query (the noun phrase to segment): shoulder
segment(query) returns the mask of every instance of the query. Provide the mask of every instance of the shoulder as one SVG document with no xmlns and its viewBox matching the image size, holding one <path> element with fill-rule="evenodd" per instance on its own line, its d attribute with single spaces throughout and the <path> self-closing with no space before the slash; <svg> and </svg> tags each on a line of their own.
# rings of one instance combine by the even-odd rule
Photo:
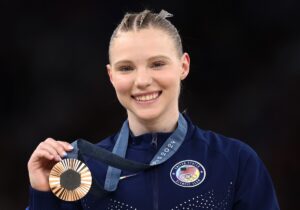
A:
<svg viewBox="0 0 300 210">
<path fill-rule="evenodd" d="M 257 157 L 257 155 L 253 148 L 242 140 L 232 137 L 226 136 L 220 133 L 214 131 L 201 129 L 191 121 L 190 118 L 185 115 L 186 120 L 187 119 L 189 128 L 187 138 L 195 142 L 198 142 L 201 146 L 206 148 L 210 151 L 213 152 L 218 153 L 229 158 L 236 158 L 237 156 L 241 156 L 245 158 L 252 156 Z"/>
<path fill-rule="evenodd" d="M 204 130 L 196 126 L 194 135 L 196 139 L 203 142 L 208 148 L 208 149 L 224 155 L 228 157 L 242 156 L 246 158 L 249 156 L 252 156 L 256 157 L 257 155 L 253 148 L 249 145 L 241 140 L 236 138 L 226 136 L 222 134 L 209 130 Z"/>
<path fill-rule="evenodd" d="M 233 171 L 235 171 L 243 165 L 246 165 L 247 161 L 250 159 L 260 165 L 261 161 L 257 154 L 251 146 L 239 139 L 231 137 L 229 137 L 211 130 L 206 130 L 202 129 L 195 125 L 189 120 L 189 128 L 191 128 L 188 135 L 188 140 L 193 147 L 197 148 L 204 154 L 205 158 L 209 159 L 209 160 L 213 159 L 219 163 L 226 163 L 230 166 Z"/>
</svg>

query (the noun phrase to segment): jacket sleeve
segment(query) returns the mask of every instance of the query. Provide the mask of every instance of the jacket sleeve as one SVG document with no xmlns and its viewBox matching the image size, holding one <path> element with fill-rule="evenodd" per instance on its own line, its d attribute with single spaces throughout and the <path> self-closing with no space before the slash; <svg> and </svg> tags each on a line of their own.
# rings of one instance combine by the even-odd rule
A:
<svg viewBox="0 0 300 210">
<path fill-rule="evenodd" d="M 239 162 L 239 168 L 237 181 L 235 191 L 234 210 L 280 210 L 273 184 L 270 176 L 268 172 L 261 159 L 257 155 L 250 147 L 245 149 L 241 150 Z"/>
<path fill-rule="evenodd" d="M 29 206 L 25 209 L 28 210 L 77 210 L 82 210 L 80 201 L 72 202 L 68 202 L 60 200 L 51 192 L 50 191 L 46 192 L 39 191 L 34 189 L 30 187 L 30 195 Z"/>
</svg>

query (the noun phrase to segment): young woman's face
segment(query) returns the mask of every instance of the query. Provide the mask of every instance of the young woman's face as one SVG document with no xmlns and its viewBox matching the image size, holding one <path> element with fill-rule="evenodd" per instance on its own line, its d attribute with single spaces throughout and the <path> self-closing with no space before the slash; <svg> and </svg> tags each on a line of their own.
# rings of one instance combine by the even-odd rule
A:
<svg viewBox="0 0 300 210">
<path fill-rule="evenodd" d="M 169 117 L 178 111 L 178 101 L 180 89 L 180 81 L 186 77 L 189 71 L 189 56 L 185 52 L 182 57 L 178 57 L 178 52 L 175 48 L 175 44 L 171 37 L 165 32 L 159 29 L 149 28 L 138 31 L 121 32 L 111 45 L 110 52 L 110 63 L 107 67 L 110 79 L 115 89 L 118 99 L 123 106 L 127 109 L 128 115 L 140 120 L 153 120 L 162 116 Z"/>
</svg>

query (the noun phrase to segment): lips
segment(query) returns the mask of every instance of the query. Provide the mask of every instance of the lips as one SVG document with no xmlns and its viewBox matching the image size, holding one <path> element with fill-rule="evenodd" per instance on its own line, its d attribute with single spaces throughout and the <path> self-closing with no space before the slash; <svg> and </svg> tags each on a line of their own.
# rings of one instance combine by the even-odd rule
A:
<svg viewBox="0 0 300 210">
<path fill-rule="evenodd" d="M 131 96 L 137 101 L 140 102 L 148 102 L 153 101 L 159 97 L 162 92 L 163 91 L 158 91 L 154 92 L 145 93 L 137 94 Z"/>
</svg>

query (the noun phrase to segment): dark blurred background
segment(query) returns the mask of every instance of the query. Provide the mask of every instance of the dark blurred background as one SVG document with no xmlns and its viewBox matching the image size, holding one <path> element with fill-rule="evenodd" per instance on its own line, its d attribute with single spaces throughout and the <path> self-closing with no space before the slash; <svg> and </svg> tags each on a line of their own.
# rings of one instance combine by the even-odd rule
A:
<svg viewBox="0 0 300 210">
<path fill-rule="evenodd" d="M 299 125 L 300 49 L 300 0 L 190 1 L 142 1 L 134 0 L 88 1 L 35 1 L 1 0 L 0 15 L 1 31 L 0 35 L 1 75 L 0 89 L 1 93 L 1 125 L 0 129 L 1 161 L 0 209 L 24 210 L 28 200 L 28 187 L 27 162 L 32 152 L 39 142 L 48 137 L 69 141 L 81 138 L 96 142 L 118 130 L 127 115 L 118 102 L 106 74 L 107 52 L 110 35 L 126 11 L 140 11 L 146 8 L 159 12 L 162 8 L 175 15 L 170 19 L 177 27 L 182 37 L 185 50 L 191 54 L 191 72 L 183 86 L 181 109 L 185 109 L 192 120 L 202 128 L 216 131 L 225 135 L 240 139 L 254 148 L 264 162 L 272 177 L 282 209 L 299 209 L 299 161 L 300 147 L 298 136 Z"/>
</svg>

